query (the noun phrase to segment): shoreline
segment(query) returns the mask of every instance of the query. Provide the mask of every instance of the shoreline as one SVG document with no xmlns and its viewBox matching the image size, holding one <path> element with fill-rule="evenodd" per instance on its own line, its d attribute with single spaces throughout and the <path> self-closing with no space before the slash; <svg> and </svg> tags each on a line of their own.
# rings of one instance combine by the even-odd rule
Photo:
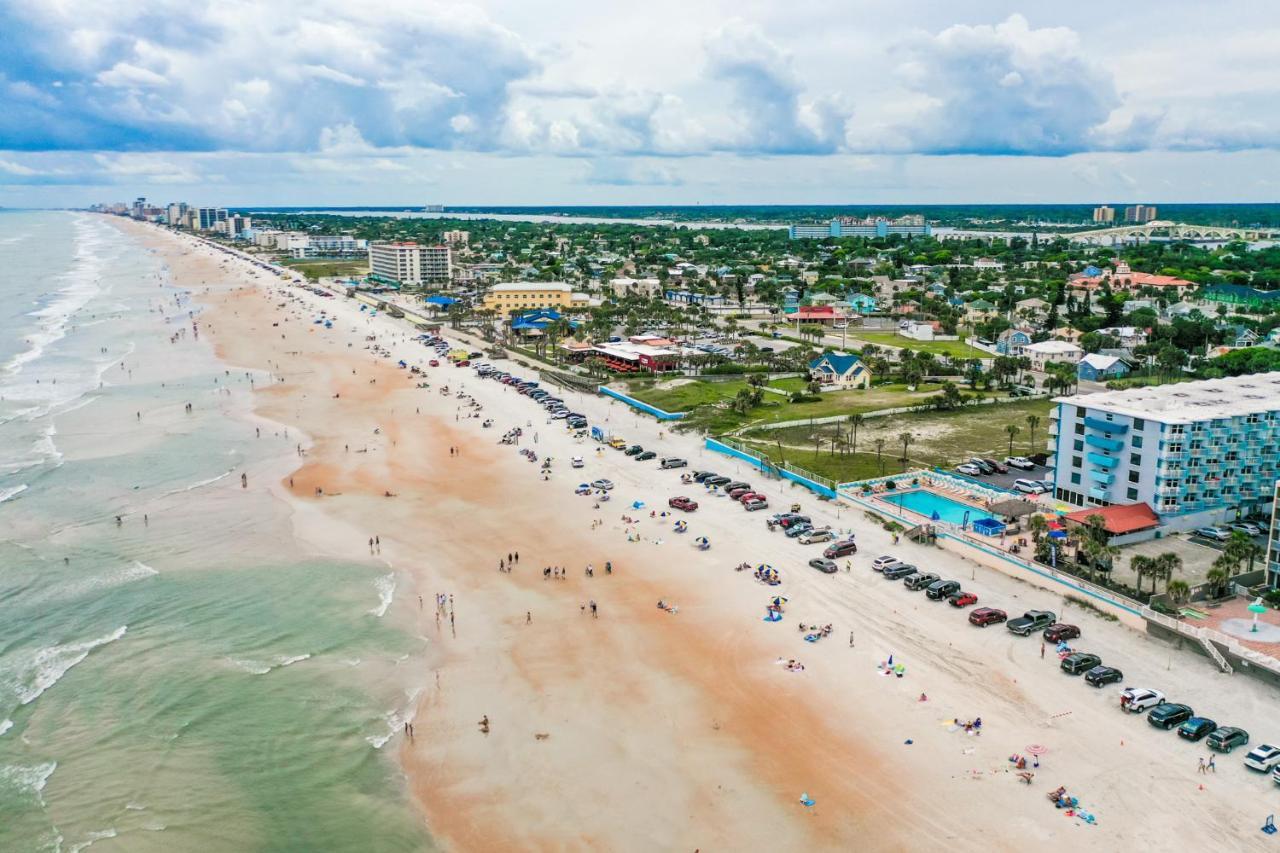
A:
<svg viewBox="0 0 1280 853">
<path fill-rule="evenodd" d="M 830 578 L 804 567 L 810 553 L 714 498 L 688 521 L 713 539 L 713 551 L 696 553 L 662 518 L 622 522 L 632 499 L 656 509 L 681 488 L 677 477 L 589 444 L 576 445 L 561 427 L 534 421 L 541 410 L 509 389 L 449 366 L 425 370 L 430 389 L 416 389 L 394 361 L 425 362 L 428 353 L 389 317 L 370 318 L 345 299 L 324 299 L 249 271 L 222 254 L 223 283 L 184 287 L 207 308 L 208 334 L 225 362 L 271 371 L 284 380 L 254 393 L 255 414 L 312 436 L 301 465 L 271 486 L 292 506 L 295 537 L 329 556 L 367 558 L 366 536 L 379 535 L 394 571 L 407 579 L 391 607 L 412 607 L 440 592 L 456 597 L 456 636 L 424 607 L 415 618 L 427 643 L 412 741 L 400 738 L 397 753 L 427 828 L 441 845 L 458 849 L 749 848 L 766 838 L 778 848 L 879 849 L 1009 847 L 1028 836 L 1050 840 L 1086 830 L 1111 843 L 1144 831 L 1156 842 L 1199 839 L 1244 846 L 1249 787 L 1215 783 L 1212 817 L 1200 814 L 1202 793 L 1179 793 L 1153 771 L 1171 747 L 1123 724 L 1106 698 L 1045 669 L 1032 640 L 1015 646 L 999 633 L 957 630 L 955 614 L 883 583 L 865 565 L 889 548 L 888 536 L 853 510 L 819 506 L 805 493 L 805 508 L 857 531 L 861 548 L 852 575 Z M 1044 784 L 1027 791 L 1011 777 L 1005 757 L 1025 744 L 1052 742 L 1052 778 L 1092 793 L 1106 830 L 1066 821 L 1043 801 Z M 759 480 L 758 476 L 602 399 L 578 396 L 583 410 L 647 445 Z M 1054 599 L 944 553 L 906 544 L 894 552 L 947 565 L 1009 598 Z M 743 560 L 781 566 L 792 603 L 781 626 L 760 621 L 771 591 L 730 569 Z M 516 424 L 541 435 L 537 450 L 558 460 L 551 482 L 496 438 Z M 1149 665 L 1164 648 L 1091 616 L 1078 619 L 1102 644 L 1130 643 Z M 617 500 L 593 513 L 571 484 L 601 475 L 615 479 Z M 498 423 L 487 431 L 438 388 L 464 386 Z M 122 229 L 150 236 L 176 272 L 185 239 L 129 222 Z M 1079 748 L 1094 732 L 1121 733 L 1126 754 L 1100 756 Z M 819 644 L 803 644 L 791 622 L 833 622 L 836 634 Z M 966 738 L 943 722 L 978 715 L 987 720 L 986 738 Z M 907 679 L 881 678 L 875 666 L 890 653 L 909 663 Z M 1153 784 L 1170 802 L 1158 828 L 1148 816 Z M 786 484 L 765 484 L 775 505 L 797 499 Z M 1133 790 L 1119 770 L 1136 760 L 1144 790 Z M 522 556 L 514 573 L 498 573 L 496 560 L 515 550 Z M 371 333 L 394 354 L 386 359 L 362 348 Z M 543 581 L 540 568 L 567 566 L 567 580 Z M 571 471 L 562 460 L 573 453 L 589 458 L 585 472 Z M 321 309 L 337 319 L 329 332 L 310 323 Z M 807 670 L 792 674 L 774 662 L 802 658 Z M 654 608 L 659 598 L 679 604 L 678 616 Z M 599 620 L 579 609 L 589 599 L 600 603 Z M 476 730 L 481 715 L 492 720 L 488 736 Z M 615 563 L 613 576 L 599 576 L 605 559 Z M 843 635 L 852 628 L 858 644 L 846 648 Z"/>
</svg>

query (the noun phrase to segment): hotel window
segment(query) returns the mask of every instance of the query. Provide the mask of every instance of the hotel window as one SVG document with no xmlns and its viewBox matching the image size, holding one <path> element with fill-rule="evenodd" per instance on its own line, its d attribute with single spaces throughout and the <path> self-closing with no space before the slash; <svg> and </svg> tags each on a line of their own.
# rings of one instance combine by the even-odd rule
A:
<svg viewBox="0 0 1280 853">
<path fill-rule="evenodd" d="M 1184 425 L 1180 424 L 1171 425 L 1169 431 L 1171 435 L 1180 435 L 1184 434 L 1185 429 Z"/>
<path fill-rule="evenodd" d="M 1072 467 L 1078 468 L 1082 467 L 1082 458 L 1078 456 L 1074 456 L 1072 463 Z"/>
<path fill-rule="evenodd" d="M 1073 449 L 1078 452 L 1083 450 L 1083 441 L 1079 440 L 1075 440 L 1073 443 Z"/>
<path fill-rule="evenodd" d="M 1134 466 L 1141 466 L 1142 462 L 1141 455 L 1136 453 L 1130 453 L 1130 464 Z"/>
<path fill-rule="evenodd" d="M 1132 438 L 1132 446 L 1138 449 L 1142 448 L 1143 444 L 1143 440 L 1142 436 L 1134 435 Z"/>
<path fill-rule="evenodd" d="M 1080 484 L 1081 480 L 1081 476 L 1080 473 L 1072 473 L 1070 476 L 1071 484 Z"/>
<path fill-rule="evenodd" d="M 1134 488 L 1127 488 L 1126 495 L 1128 500 L 1137 500 L 1138 496 L 1138 490 Z"/>
<path fill-rule="evenodd" d="M 1134 418 L 1132 423 L 1132 427 L 1134 431 L 1142 431 L 1145 427 L 1145 421 L 1140 418 Z"/>
<path fill-rule="evenodd" d="M 1077 422 L 1075 425 L 1075 432 L 1079 435 L 1083 435 L 1085 431 L 1084 426 L 1082 422 Z"/>
<path fill-rule="evenodd" d="M 1140 472 L 1135 470 L 1131 470 L 1128 474 L 1128 481 L 1131 483 L 1138 483 L 1140 480 Z"/>
</svg>

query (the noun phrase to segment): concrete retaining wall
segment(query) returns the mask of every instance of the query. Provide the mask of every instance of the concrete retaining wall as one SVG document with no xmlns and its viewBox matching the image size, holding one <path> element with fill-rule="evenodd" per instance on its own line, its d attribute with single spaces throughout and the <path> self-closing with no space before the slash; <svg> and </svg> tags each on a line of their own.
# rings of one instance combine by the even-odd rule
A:
<svg viewBox="0 0 1280 853">
<path fill-rule="evenodd" d="M 650 405 L 610 388 L 606 386 L 599 386 L 598 391 L 602 394 L 618 400 L 633 408 L 653 416 L 661 421 L 677 420 L 686 416 L 687 412 L 669 412 Z"/>
<path fill-rule="evenodd" d="M 789 470 L 770 466 L 770 472 L 778 474 L 782 479 L 790 481 L 802 486 L 820 495 L 830 498 L 837 498 L 835 490 Z M 711 438 L 705 438 L 705 448 L 715 452 L 730 456 L 748 463 L 758 470 L 763 470 L 763 463 L 760 458 L 751 454 L 737 449 Z"/>
</svg>

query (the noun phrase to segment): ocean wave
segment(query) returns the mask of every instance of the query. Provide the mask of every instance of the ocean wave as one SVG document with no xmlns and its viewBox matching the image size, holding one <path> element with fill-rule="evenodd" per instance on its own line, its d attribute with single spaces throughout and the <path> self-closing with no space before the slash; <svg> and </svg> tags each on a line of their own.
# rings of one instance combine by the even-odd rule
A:
<svg viewBox="0 0 1280 853">
<path fill-rule="evenodd" d="M 256 675 L 264 675 L 276 670 L 312 658 L 310 653 L 293 656 L 277 656 L 270 662 L 265 662 L 248 659 L 226 658 L 229 662 L 244 671 Z"/>
<path fill-rule="evenodd" d="M 68 849 L 68 853 L 77 853 L 93 845 L 96 841 L 113 838 L 117 837 L 117 831 L 113 828 L 109 828 L 105 830 L 95 831 L 87 833 L 83 842 L 71 845 Z"/>
<path fill-rule="evenodd" d="M 0 490 L 0 503 L 10 500 L 28 489 L 28 484 L 21 484 L 7 489 Z"/>
<path fill-rule="evenodd" d="M 135 560 L 128 566 L 99 575 L 73 581 L 50 588 L 48 594 L 37 599 L 36 601 L 74 599 L 92 593 L 134 582 L 158 575 L 159 571 L 148 565 Z"/>
<path fill-rule="evenodd" d="M 394 598 L 396 579 L 394 573 L 390 573 L 375 580 L 374 584 L 379 596 L 379 605 L 367 612 L 379 618 L 385 615 Z"/>
<path fill-rule="evenodd" d="M 366 740 L 375 749 L 379 750 L 384 746 L 398 733 L 403 731 L 405 723 L 411 723 L 415 720 L 417 699 L 422 691 L 420 687 L 408 693 L 408 702 L 403 710 L 392 709 L 382 716 L 387 725 L 387 733 L 366 736 Z"/>
<path fill-rule="evenodd" d="M 0 735 L 4 734 L 13 727 L 14 723 L 11 719 L 0 720 Z"/>
<path fill-rule="evenodd" d="M 213 484 L 231 475 L 235 469 L 229 469 L 223 473 L 213 477 L 198 481 L 189 485 L 165 492 L 163 496 L 165 497 L 188 492 Z"/>
<path fill-rule="evenodd" d="M 6 787 L 27 794 L 34 794 L 39 803 L 44 804 L 42 793 L 49 779 L 57 767 L 57 762 L 49 762 L 31 766 L 12 765 L 0 767 L 0 787 Z"/>
<path fill-rule="evenodd" d="M 47 647 L 37 650 L 13 681 L 14 692 L 21 705 L 27 705 L 34 701 L 55 684 L 71 669 L 86 659 L 93 650 L 118 640 L 125 635 L 128 626 L 122 626 L 110 634 L 90 640 Z"/>
</svg>

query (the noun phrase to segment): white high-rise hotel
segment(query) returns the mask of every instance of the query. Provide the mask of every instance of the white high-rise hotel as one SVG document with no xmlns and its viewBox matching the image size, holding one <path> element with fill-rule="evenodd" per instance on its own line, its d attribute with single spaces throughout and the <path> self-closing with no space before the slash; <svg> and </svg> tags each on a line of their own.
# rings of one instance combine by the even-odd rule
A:
<svg viewBox="0 0 1280 853">
<path fill-rule="evenodd" d="M 449 281 L 452 273 L 451 249 L 447 246 L 424 246 L 414 242 L 371 242 L 369 246 L 370 269 L 372 278 L 401 286 L 414 287 L 430 282 Z"/>
</svg>

